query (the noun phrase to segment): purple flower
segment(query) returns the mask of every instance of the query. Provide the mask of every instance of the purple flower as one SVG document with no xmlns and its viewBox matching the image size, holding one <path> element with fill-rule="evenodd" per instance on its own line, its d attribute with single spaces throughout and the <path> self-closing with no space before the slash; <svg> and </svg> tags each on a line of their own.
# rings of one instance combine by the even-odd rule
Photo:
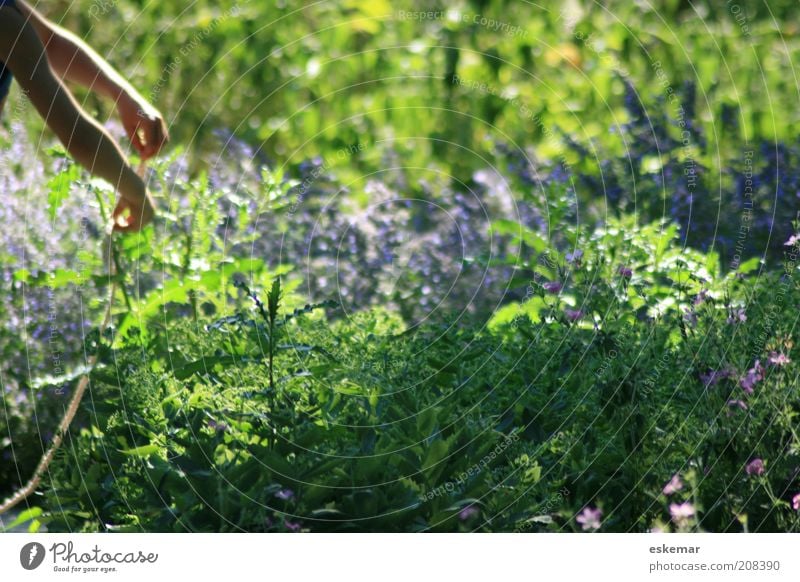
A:
<svg viewBox="0 0 800 582">
<path fill-rule="evenodd" d="M 283 501 L 288 501 L 294 498 L 295 494 L 291 489 L 285 488 L 278 491 L 274 494 L 275 497 Z"/>
<path fill-rule="evenodd" d="M 571 264 L 579 264 L 584 254 L 583 250 L 577 249 L 573 252 L 568 252 L 566 255 L 566 261 Z"/>
<path fill-rule="evenodd" d="M 708 291 L 704 289 L 702 289 L 695 297 L 692 304 L 696 306 L 701 304 L 707 299 L 708 295 Z"/>
<path fill-rule="evenodd" d="M 727 323 L 730 324 L 745 322 L 747 318 L 745 310 L 743 308 L 739 308 L 731 311 L 727 319 Z"/>
<path fill-rule="evenodd" d="M 459 512 L 458 516 L 461 521 L 466 521 L 478 515 L 479 513 L 479 509 L 473 505 L 465 507 Z"/>
<path fill-rule="evenodd" d="M 701 373 L 700 378 L 705 387 L 713 386 L 723 379 L 732 377 L 736 374 L 735 370 L 727 366 L 720 370 L 710 370 L 706 373 Z"/>
<path fill-rule="evenodd" d="M 593 509 L 587 506 L 583 510 L 576 518 L 576 522 L 581 525 L 583 530 L 595 530 L 601 527 L 602 510 L 598 508 Z"/>
<path fill-rule="evenodd" d="M 768 358 L 768 362 L 773 365 L 781 367 L 786 365 L 792 361 L 785 354 L 772 351 Z"/>
<path fill-rule="evenodd" d="M 618 269 L 618 273 L 624 278 L 631 278 L 632 276 L 632 270 L 626 266 L 620 266 Z"/>
<path fill-rule="evenodd" d="M 563 311 L 565 315 L 569 321 L 574 322 L 580 319 L 583 315 L 582 310 L 573 310 L 568 308 Z"/>
<path fill-rule="evenodd" d="M 295 522 L 291 522 L 287 520 L 284 520 L 284 526 L 290 531 L 295 533 L 300 531 L 301 530 L 301 526 L 299 523 Z"/>
<path fill-rule="evenodd" d="M 698 317 L 696 312 L 693 309 L 691 310 L 684 311 L 683 318 L 692 328 L 696 327 L 698 322 Z"/>
<path fill-rule="evenodd" d="M 695 516 L 695 507 L 689 502 L 679 503 L 674 503 L 670 504 L 669 509 L 672 520 L 678 525 L 681 526 L 686 525 L 689 520 L 690 519 Z"/>
<path fill-rule="evenodd" d="M 793 496 L 792 501 L 792 508 L 797 511 L 800 511 L 800 493 L 798 493 Z"/>
<path fill-rule="evenodd" d="M 542 286 L 547 292 L 555 294 L 559 292 L 562 288 L 562 283 L 555 281 L 550 281 L 549 282 L 545 282 Z"/>
<path fill-rule="evenodd" d="M 668 496 L 683 489 L 683 483 L 678 474 L 674 474 L 668 483 L 664 487 L 662 492 Z"/>
<path fill-rule="evenodd" d="M 748 463 L 745 467 L 745 473 L 748 475 L 754 475 L 759 476 L 763 474 L 765 470 L 763 460 L 759 458 L 755 458 Z"/>
<path fill-rule="evenodd" d="M 754 367 L 750 369 L 740 381 L 740 385 L 747 394 L 752 394 L 756 383 L 763 379 L 764 375 L 764 369 L 759 360 L 756 360 Z"/>
<path fill-rule="evenodd" d="M 217 431 L 225 431 L 227 428 L 227 424 L 223 422 L 218 422 L 213 419 L 209 419 L 207 423 L 210 428 Z"/>
</svg>

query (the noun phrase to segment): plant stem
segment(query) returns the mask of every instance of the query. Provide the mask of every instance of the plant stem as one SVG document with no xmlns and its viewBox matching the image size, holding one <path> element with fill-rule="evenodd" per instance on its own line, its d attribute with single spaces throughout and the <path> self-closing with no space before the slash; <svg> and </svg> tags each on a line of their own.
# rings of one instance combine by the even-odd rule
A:
<svg viewBox="0 0 800 582">
<path fill-rule="evenodd" d="M 119 283 L 119 287 L 122 292 L 125 303 L 128 311 L 128 315 L 132 313 L 132 305 L 124 283 L 124 277 L 121 267 L 118 248 L 112 234 L 109 234 L 108 242 L 112 261 L 114 265 L 115 275 L 118 275 L 122 278 Z M 95 195 L 98 202 L 103 223 L 107 224 L 108 220 L 108 216 L 104 202 L 99 192 L 95 189 Z"/>
</svg>

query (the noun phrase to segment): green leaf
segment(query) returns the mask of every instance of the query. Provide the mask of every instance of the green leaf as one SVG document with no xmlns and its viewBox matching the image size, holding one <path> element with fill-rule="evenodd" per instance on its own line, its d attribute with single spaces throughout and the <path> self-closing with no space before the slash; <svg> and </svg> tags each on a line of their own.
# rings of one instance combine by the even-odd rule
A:
<svg viewBox="0 0 800 582">
<path fill-rule="evenodd" d="M 449 450 L 448 444 L 444 440 L 438 439 L 433 441 L 429 447 L 422 465 L 423 472 L 433 468 L 439 464 L 442 460 L 446 458 Z M 440 471 L 442 467 L 437 467 L 438 470 Z"/>
<path fill-rule="evenodd" d="M 761 257 L 754 257 L 740 264 L 738 270 L 739 273 L 746 274 L 758 269 L 761 263 Z"/>
<path fill-rule="evenodd" d="M 271 289 L 268 295 L 268 310 L 270 319 L 273 323 L 276 320 L 281 298 L 281 280 L 279 276 L 273 281 Z"/>
<path fill-rule="evenodd" d="M 41 507 L 36 506 L 25 510 L 20 513 L 15 520 L 5 527 L 5 531 L 13 529 L 29 521 L 34 520 L 42 515 L 43 511 Z"/>
<path fill-rule="evenodd" d="M 132 456 L 141 457 L 148 457 L 157 453 L 160 451 L 160 447 L 158 445 L 150 444 L 124 450 L 120 450 L 121 453 Z"/>
<path fill-rule="evenodd" d="M 51 222 L 54 222 L 57 214 L 64 200 L 69 194 L 72 183 L 76 181 L 80 176 L 80 171 L 78 166 L 70 163 L 65 170 L 61 171 L 47 182 L 48 194 L 48 216 Z"/>
<path fill-rule="evenodd" d="M 548 245 L 547 241 L 541 237 L 538 233 L 527 227 L 517 222 L 506 219 L 500 219 L 492 222 L 491 227 L 493 233 L 512 236 L 516 240 L 520 240 L 533 249 L 535 252 L 540 253 L 547 249 Z"/>
</svg>

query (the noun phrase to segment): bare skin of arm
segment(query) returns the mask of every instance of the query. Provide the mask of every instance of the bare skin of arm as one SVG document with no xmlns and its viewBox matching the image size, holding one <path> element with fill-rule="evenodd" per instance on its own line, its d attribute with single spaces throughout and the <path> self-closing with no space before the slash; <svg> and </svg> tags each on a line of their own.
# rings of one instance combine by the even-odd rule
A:
<svg viewBox="0 0 800 582">
<path fill-rule="evenodd" d="M 168 133 L 162 115 L 151 105 L 107 62 L 89 46 L 74 34 L 50 21 L 22 0 L 17 0 L 17 5 L 20 11 L 36 31 L 45 48 L 48 59 L 53 70 L 61 79 L 79 84 L 112 100 L 116 105 L 125 130 L 142 159 L 147 159 L 156 154 L 168 139 Z"/>
<path fill-rule="evenodd" d="M 111 183 L 120 192 L 120 198 L 114 212 L 115 230 L 125 232 L 138 230 L 152 219 L 154 212 L 153 203 L 142 180 L 137 176 L 114 141 L 101 126 L 84 112 L 51 69 L 41 41 L 32 25 L 18 11 L 8 8 L 0 8 L 0 58 L 10 70 L 38 112 L 54 132 L 73 158 L 89 171 Z M 123 216 L 127 211 L 131 215 L 126 220 Z"/>
</svg>

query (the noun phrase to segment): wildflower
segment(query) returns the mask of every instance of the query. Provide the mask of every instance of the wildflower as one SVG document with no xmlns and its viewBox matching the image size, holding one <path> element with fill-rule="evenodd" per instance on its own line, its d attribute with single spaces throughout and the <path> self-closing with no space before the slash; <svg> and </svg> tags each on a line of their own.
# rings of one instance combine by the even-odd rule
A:
<svg viewBox="0 0 800 582">
<path fill-rule="evenodd" d="M 580 319 L 583 315 L 582 310 L 565 309 L 564 312 L 565 315 L 569 321 L 574 322 Z"/>
<path fill-rule="evenodd" d="M 465 507 L 459 512 L 458 516 L 461 521 L 466 521 L 478 515 L 479 513 L 479 509 L 472 505 Z"/>
<path fill-rule="evenodd" d="M 562 290 L 562 283 L 555 281 L 550 281 L 549 282 L 545 282 L 542 286 L 547 292 L 555 294 Z"/>
<path fill-rule="evenodd" d="M 274 494 L 275 497 L 283 501 L 288 501 L 294 498 L 294 493 L 291 489 L 285 488 L 278 491 Z"/>
<path fill-rule="evenodd" d="M 731 310 L 727 319 L 727 324 L 732 324 L 741 322 L 745 322 L 747 319 L 746 313 L 743 308 L 739 308 L 736 310 Z"/>
<path fill-rule="evenodd" d="M 793 234 L 784 244 L 784 246 L 793 246 L 799 243 L 800 243 L 800 234 Z"/>
<path fill-rule="evenodd" d="M 764 369 L 759 360 L 756 360 L 754 367 L 750 369 L 740 381 L 740 385 L 747 394 L 752 394 L 756 383 L 764 378 Z"/>
<path fill-rule="evenodd" d="M 225 431 L 227 428 L 227 424 L 223 422 L 218 422 L 213 419 L 209 419 L 207 422 L 209 428 L 218 431 Z"/>
<path fill-rule="evenodd" d="M 708 292 L 706 289 L 702 289 L 695 297 L 692 303 L 696 306 L 701 304 L 706 300 L 708 296 Z"/>
<path fill-rule="evenodd" d="M 618 273 L 624 278 L 631 278 L 632 276 L 632 270 L 629 268 L 625 266 L 620 266 L 618 269 Z"/>
<path fill-rule="evenodd" d="M 748 475 L 754 475 L 759 476 L 764 473 L 764 465 L 763 460 L 759 458 L 755 458 L 748 463 L 745 467 L 745 473 Z"/>
<path fill-rule="evenodd" d="M 736 373 L 731 367 L 726 367 L 720 370 L 710 370 L 706 373 L 701 373 L 700 378 L 705 387 L 715 386 L 720 380 L 734 376 Z"/>
<path fill-rule="evenodd" d="M 785 354 L 772 351 L 768 358 L 768 362 L 773 365 L 781 367 L 791 362 L 791 360 Z"/>
<path fill-rule="evenodd" d="M 287 520 L 284 520 L 284 526 L 290 531 L 295 533 L 300 531 L 301 530 L 301 526 L 299 523 L 295 522 L 291 522 Z"/>
<path fill-rule="evenodd" d="M 684 320 L 692 327 L 695 328 L 698 322 L 698 318 L 697 313 L 693 310 L 686 310 L 683 315 Z"/>
<path fill-rule="evenodd" d="M 669 509 L 672 520 L 678 525 L 681 526 L 685 526 L 690 519 L 695 516 L 695 510 L 693 505 L 689 502 L 679 503 L 674 503 L 670 504 Z"/>
<path fill-rule="evenodd" d="M 682 490 L 684 485 L 678 474 L 674 474 L 668 483 L 664 487 L 662 491 L 665 495 L 670 495 L 678 491 Z"/>
<path fill-rule="evenodd" d="M 584 253 L 581 249 L 577 249 L 573 252 L 568 252 L 566 255 L 566 261 L 571 264 L 579 265 Z"/>
<path fill-rule="evenodd" d="M 583 510 L 576 518 L 576 522 L 581 525 L 583 530 L 595 530 L 601 527 L 602 510 L 598 508 L 592 509 L 587 506 Z"/>
<path fill-rule="evenodd" d="M 738 407 L 743 410 L 747 410 L 748 408 L 747 404 L 744 401 L 736 399 L 732 399 L 727 401 L 727 405 L 733 408 Z M 730 412 L 729 410 L 729 414 L 730 416 Z"/>
<path fill-rule="evenodd" d="M 797 511 L 800 511 L 800 493 L 798 493 L 793 496 L 792 501 L 792 508 Z"/>
</svg>

